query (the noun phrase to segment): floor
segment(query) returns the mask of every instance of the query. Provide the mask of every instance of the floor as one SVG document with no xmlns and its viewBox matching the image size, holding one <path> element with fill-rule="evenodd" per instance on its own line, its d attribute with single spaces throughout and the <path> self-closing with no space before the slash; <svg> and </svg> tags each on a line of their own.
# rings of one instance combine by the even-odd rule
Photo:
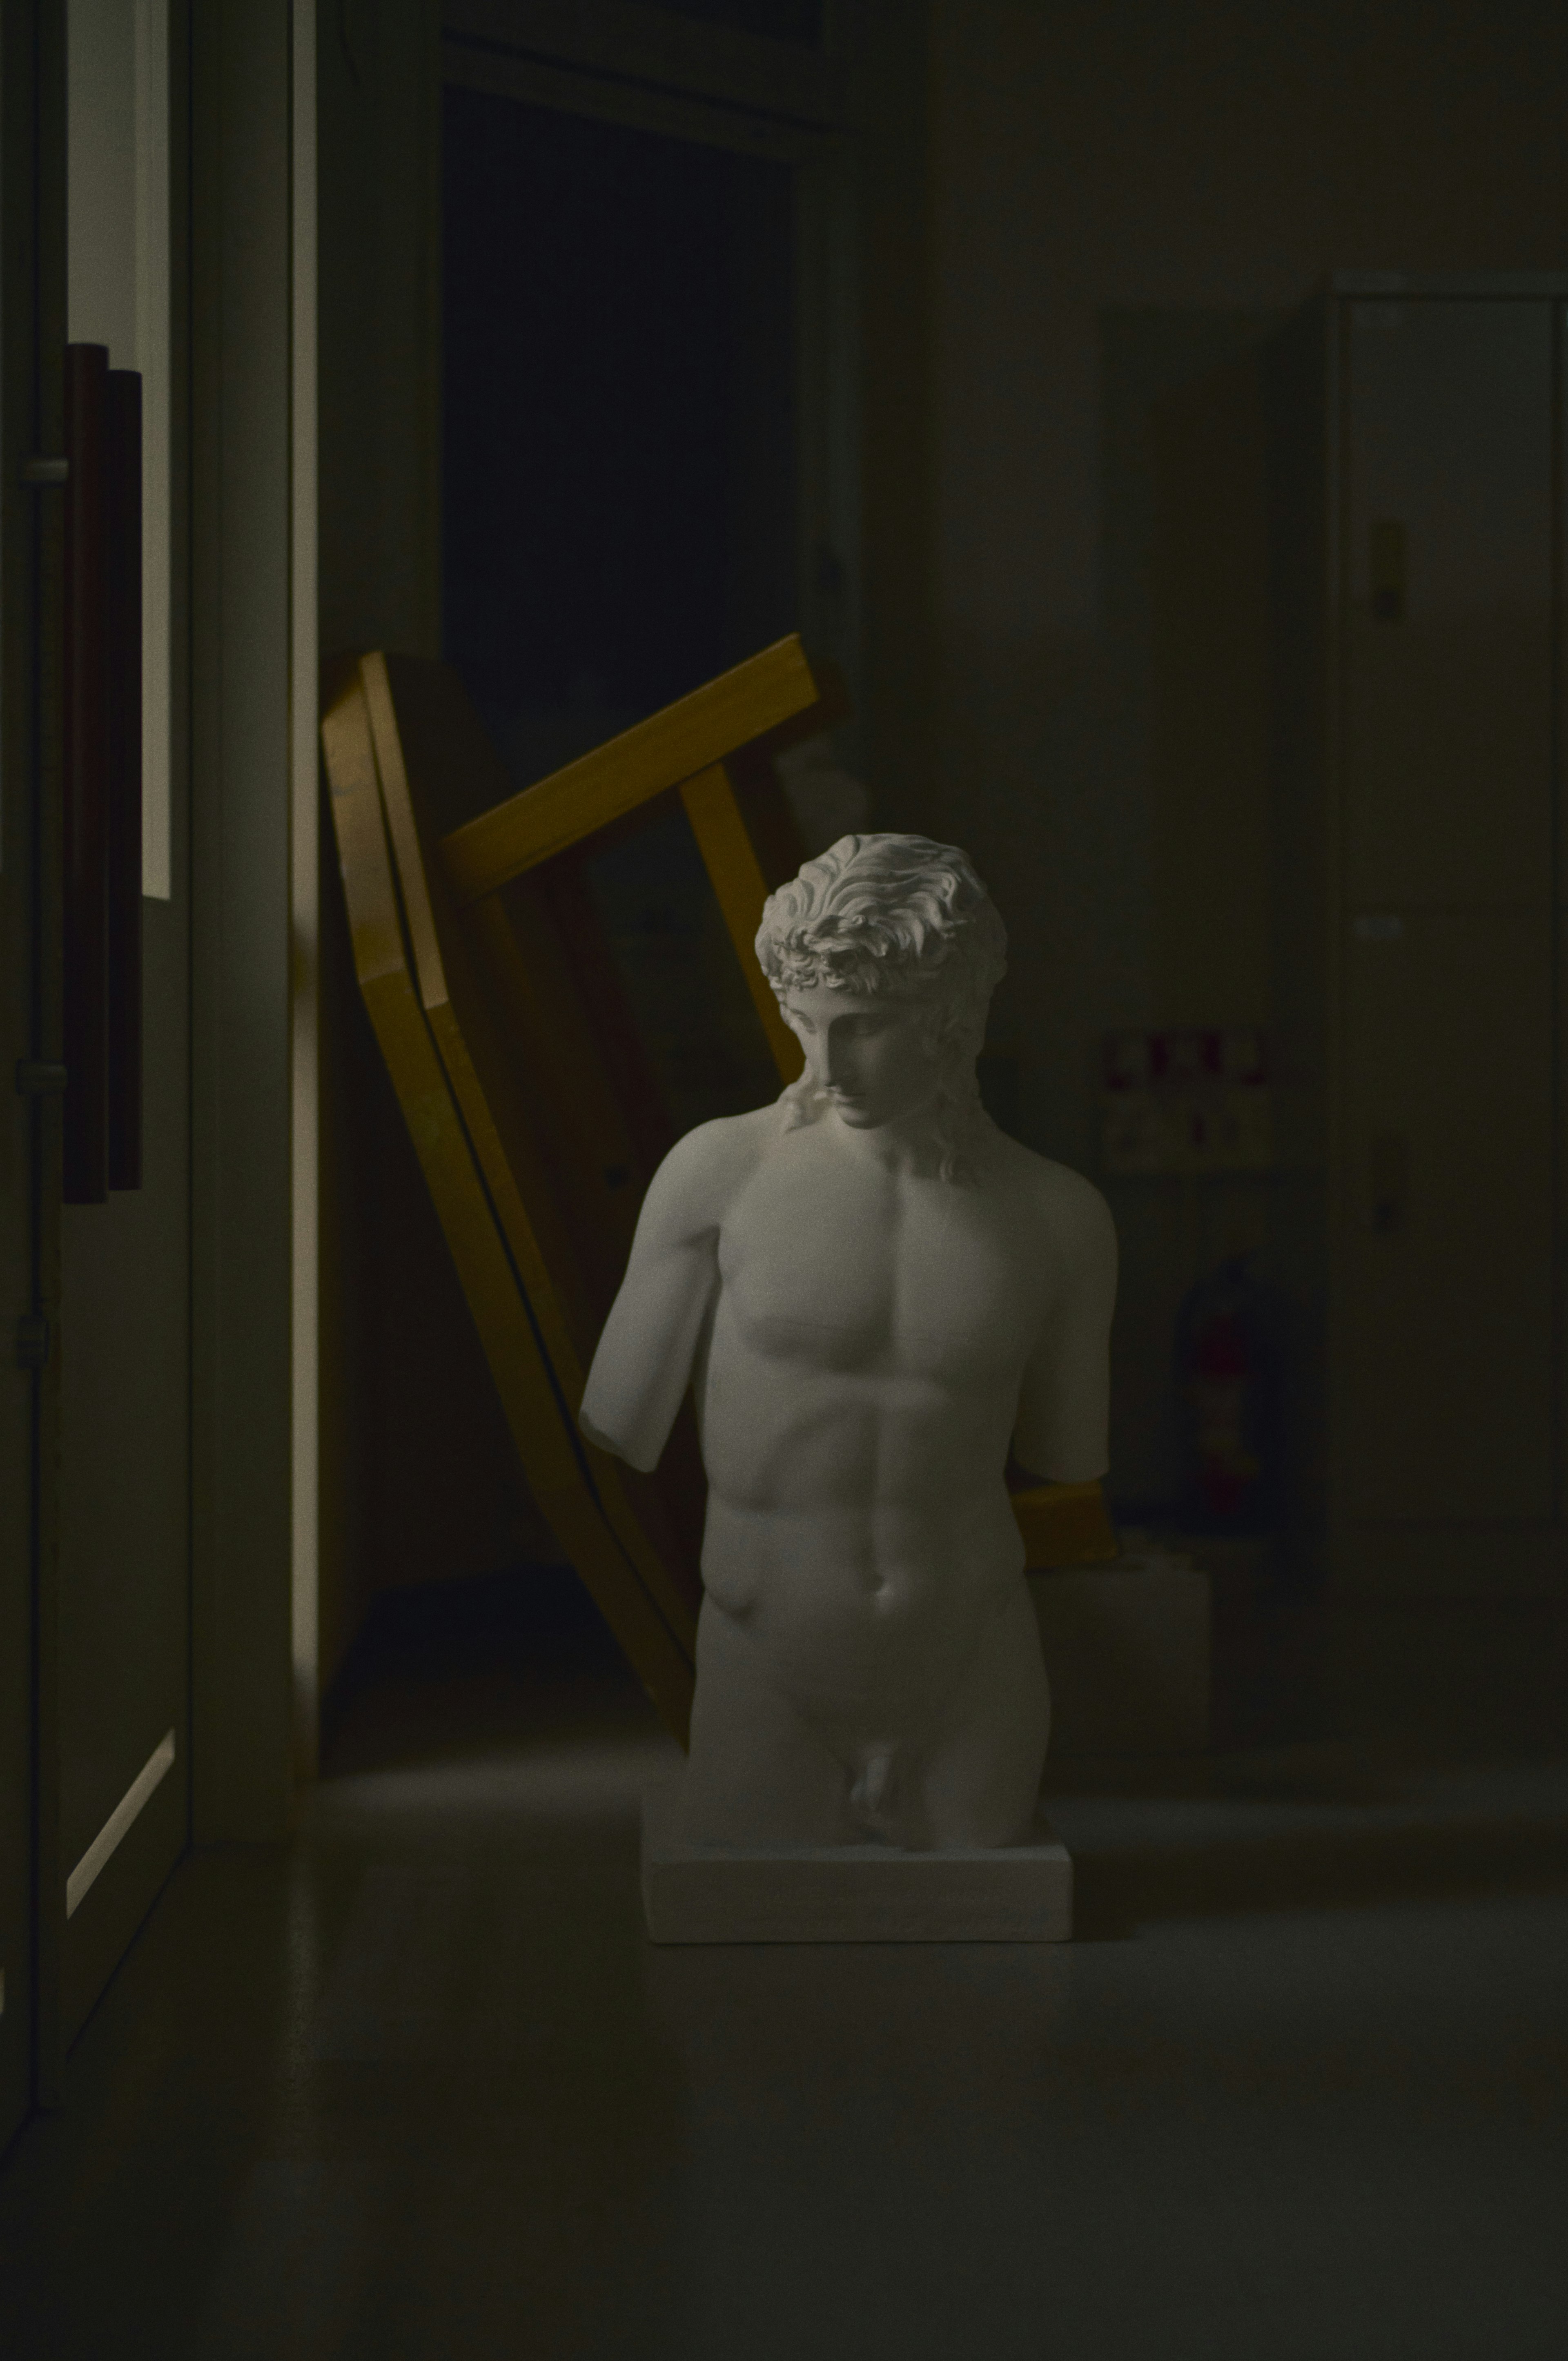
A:
<svg viewBox="0 0 1568 2361">
<path fill-rule="evenodd" d="M 1223 1616 L 1218 1752 L 1203 1760 L 1062 1765 L 1051 1810 L 1078 1862 L 1080 1937 L 1069 1946 L 652 1949 L 641 1931 L 636 1879 L 638 1791 L 671 1751 L 597 1630 L 579 1616 L 509 1617 L 491 1602 L 465 1624 L 417 1612 L 363 1661 L 295 1843 L 275 1851 L 207 1851 L 182 1864 L 74 2051 L 66 2107 L 25 2133 L 0 2176 L 0 2348 L 9 2360 L 488 2361 L 488 2356 L 985 2361 L 1562 2361 L 1568 2307 L 1568 1736 L 1562 1615 L 1338 1617 L 1255 1598 Z"/>
</svg>

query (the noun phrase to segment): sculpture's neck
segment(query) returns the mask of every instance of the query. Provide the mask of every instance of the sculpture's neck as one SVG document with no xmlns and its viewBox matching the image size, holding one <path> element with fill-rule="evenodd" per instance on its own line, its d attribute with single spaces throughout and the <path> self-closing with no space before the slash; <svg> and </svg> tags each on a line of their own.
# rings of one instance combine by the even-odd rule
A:
<svg viewBox="0 0 1568 2361">
<path fill-rule="evenodd" d="M 943 1135 L 933 1106 L 923 1107 L 908 1115 L 874 1126 L 854 1126 L 847 1121 L 829 1104 L 822 1116 L 844 1151 L 901 1178 L 939 1178 L 945 1151 Z"/>
<path fill-rule="evenodd" d="M 936 1094 L 909 1114 L 879 1126 L 857 1126 L 844 1118 L 827 1093 L 816 1089 L 806 1078 L 786 1089 L 782 1099 L 787 1124 L 825 1124 L 847 1152 L 902 1176 L 966 1181 L 978 1179 L 994 1130 L 981 1106 L 971 1068 L 955 1065 Z"/>
</svg>

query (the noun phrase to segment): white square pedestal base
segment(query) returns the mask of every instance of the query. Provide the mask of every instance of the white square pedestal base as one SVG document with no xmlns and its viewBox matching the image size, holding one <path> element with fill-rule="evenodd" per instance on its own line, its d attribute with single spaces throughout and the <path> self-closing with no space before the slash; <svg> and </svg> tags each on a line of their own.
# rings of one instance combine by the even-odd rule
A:
<svg viewBox="0 0 1568 2361">
<path fill-rule="evenodd" d="M 1071 1935 L 1072 1861 L 1044 1820 L 1036 1821 L 1034 1841 L 1014 1848 L 905 1851 L 879 1844 L 750 1850 L 690 1845 L 679 1832 L 679 1777 L 649 1787 L 643 1796 L 641 1870 L 645 1913 L 650 1937 L 658 1943 L 1062 1941 Z"/>
</svg>

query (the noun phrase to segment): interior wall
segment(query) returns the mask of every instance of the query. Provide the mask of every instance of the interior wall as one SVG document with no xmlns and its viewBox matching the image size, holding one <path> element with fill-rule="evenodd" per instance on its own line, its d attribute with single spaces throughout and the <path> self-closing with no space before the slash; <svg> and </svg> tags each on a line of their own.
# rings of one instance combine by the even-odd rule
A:
<svg viewBox="0 0 1568 2361">
<path fill-rule="evenodd" d="M 278 1839 L 289 1826 L 292 1766 L 291 1549 L 291 14 L 286 6 L 202 0 L 180 37 L 190 61 L 190 752 L 192 792 L 192 1609 L 194 1834 L 199 1841 Z"/>
<path fill-rule="evenodd" d="M 436 654 L 440 642 L 439 507 L 440 313 L 439 248 L 440 0 L 377 0 L 377 5 L 335 5 L 320 10 L 317 51 L 321 469 L 319 492 L 320 628 L 323 653 L 372 645 Z"/>
<path fill-rule="evenodd" d="M 1260 9 L 1232 0 L 932 1 L 930 77 L 936 749 L 925 824 L 967 845 L 997 888 L 1014 946 L 1000 1015 L 1020 1049 L 1019 1129 L 1028 1143 L 1097 1176 L 1098 1043 L 1105 1029 L 1266 1016 L 1263 774 L 1249 751 L 1246 716 L 1216 712 L 1212 769 L 1194 759 L 1194 717 L 1178 715 L 1176 761 L 1160 719 L 1153 590 L 1159 544 L 1157 462 L 1186 388 L 1299 303 L 1326 269 L 1561 269 L 1568 260 L 1568 19 L 1543 0 L 1505 0 L 1483 12 L 1454 0 Z M 1110 1181 L 1124 1269 L 1115 1345 L 1113 1484 L 1124 1502 L 1168 1499 L 1176 1480 L 1170 1352 L 1175 1310 L 1201 1259 L 1253 1220 L 1245 1190 L 1216 1191 L 1207 1210 L 1179 1182 Z"/>
</svg>

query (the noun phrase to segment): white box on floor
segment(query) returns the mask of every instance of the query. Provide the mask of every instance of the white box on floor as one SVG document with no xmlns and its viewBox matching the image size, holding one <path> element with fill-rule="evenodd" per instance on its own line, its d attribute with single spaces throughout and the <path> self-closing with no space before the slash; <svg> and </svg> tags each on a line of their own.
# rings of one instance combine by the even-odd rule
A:
<svg viewBox="0 0 1568 2361">
<path fill-rule="evenodd" d="M 659 1943 L 1060 1941 L 1071 1937 L 1071 1858 L 1043 1820 L 1036 1823 L 1036 1840 L 1024 1847 L 910 1851 L 879 1844 L 749 1850 L 688 1844 L 679 1828 L 679 1775 L 645 1790 L 642 1815 L 642 1890 L 649 1934 Z"/>
<path fill-rule="evenodd" d="M 1212 1598 L 1209 1575 L 1180 1558 L 1151 1548 L 1133 1550 L 1106 1564 L 1030 1572 L 1027 1578 L 1036 1607 L 1053 1705 L 1048 1757 L 1201 1752 L 1209 1742 Z"/>
</svg>

